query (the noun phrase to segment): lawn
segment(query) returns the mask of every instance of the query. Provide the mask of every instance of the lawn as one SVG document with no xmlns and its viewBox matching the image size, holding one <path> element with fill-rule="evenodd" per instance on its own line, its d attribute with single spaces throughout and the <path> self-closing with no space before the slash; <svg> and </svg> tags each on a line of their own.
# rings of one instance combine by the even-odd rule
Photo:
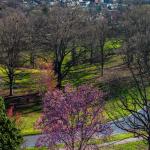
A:
<svg viewBox="0 0 150 150">
<path fill-rule="evenodd" d="M 39 134 L 40 132 L 40 131 L 35 129 L 34 125 L 38 118 L 39 118 L 40 114 L 40 112 L 32 112 L 34 113 L 29 113 L 22 116 L 21 118 L 22 122 L 21 127 L 21 134 L 24 135 L 30 135 Z"/>
<path fill-rule="evenodd" d="M 80 65 L 73 67 L 72 68 L 67 77 L 64 79 L 63 84 L 64 85 L 69 82 L 70 83 L 76 86 L 84 83 L 89 83 L 89 82 L 93 84 L 98 80 L 95 79 L 102 78 L 106 78 L 106 76 L 109 76 L 108 70 L 109 68 L 112 69 L 111 68 L 119 66 L 123 64 L 122 57 L 117 55 L 113 55 L 115 56 L 109 58 L 109 60 L 105 63 L 104 68 L 104 77 L 101 77 L 101 70 L 100 65 L 99 63 L 91 64 L 86 64 Z M 114 72 L 117 71 L 116 69 Z M 113 71 L 113 70 L 109 70 L 112 71 Z"/>
<path fill-rule="evenodd" d="M 71 71 L 67 77 L 63 82 L 63 84 L 65 84 L 69 82 L 74 85 L 78 85 L 82 83 L 93 83 L 98 85 L 99 87 L 101 83 L 105 85 L 105 84 L 102 78 L 98 81 L 99 76 L 100 78 L 100 71 L 99 64 L 92 64 L 94 65 L 87 64 L 83 64 L 85 65 L 81 65 L 74 67 L 73 67 Z M 38 82 L 35 80 L 39 73 L 39 71 L 35 69 L 33 69 L 21 68 L 17 70 L 17 75 L 14 92 L 15 95 L 19 95 L 29 93 L 35 92 L 36 90 L 36 84 L 34 83 Z M 33 106 L 29 109 L 25 110 L 18 110 L 21 112 L 22 116 L 22 120 L 23 124 L 21 127 L 21 132 L 23 135 L 36 134 L 40 132 L 34 129 L 34 124 L 37 119 L 40 115 L 40 111 L 35 108 Z M 112 68 L 114 67 L 122 64 L 122 60 L 120 56 L 114 55 L 116 56 L 111 57 L 107 63 L 105 64 L 105 68 Z M 112 99 L 108 101 L 107 100 L 106 107 L 107 108 L 111 107 L 111 104 L 118 100 L 116 97 Z M 3 83 L 1 84 L 5 85 L 3 87 L 3 91 L 7 92 L 6 87 L 7 86 Z M 109 120 L 107 113 L 106 114 L 106 119 Z M 2 76 L 4 76 L 1 71 L 0 74 Z M 113 109 L 109 109 L 110 112 Z M 106 71 L 106 75 L 108 72 L 109 71 Z M 105 69 L 104 72 L 105 74 Z M 35 106 L 38 107 L 40 106 Z M 98 84 L 99 82 L 99 86 Z"/>
<path fill-rule="evenodd" d="M 126 88 L 123 84 L 122 89 L 118 86 L 115 90 L 115 87 L 110 85 L 108 81 L 113 78 L 117 75 L 125 77 L 129 74 L 125 69 L 122 70 L 118 69 L 118 66 L 122 66 L 123 62 L 122 60 L 122 56 L 118 55 L 114 55 L 110 57 L 109 57 L 107 61 L 104 66 L 104 76 L 102 77 L 100 76 L 101 72 L 100 65 L 98 64 L 86 64 L 80 65 L 73 67 L 68 75 L 63 81 L 63 85 L 67 84 L 65 83 L 70 83 L 76 86 L 85 83 L 91 83 L 103 90 L 107 92 L 112 91 L 114 91 L 113 96 L 107 100 L 105 108 L 105 115 L 107 120 L 110 120 L 106 112 L 109 111 L 110 114 L 116 109 L 118 110 L 119 108 L 114 108 L 112 109 L 114 103 L 118 102 L 120 100 L 117 96 L 121 94 L 122 90 Z M 39 70 L 35 69 L 19 68 L 16 72 L 17 74 L 14 87 L 14 94 L 16 95 L 20 95 L 28 93 L 32 93 L 37 91 L 37 87 L 36 85 L 37 81 L 36 78 L 37 78 L 39 74 Z M 40 115 L 40 109 L 35 108 L 40 106 L 31 106 L 33 107 L 26 109 L 28 110 L 18 110 L 20 111 L 22 115 L 21 119 L 22 119 L 21 133 L 24 135 L 32 134 L 36 134 L 40 132 L 34 129 L 34 124 L 37 119 Z M 120 41 L 107 41 L 105 45 L 105 50 L 113 51 L 114 50 L 120 48 Z M 0 83 L 1 87 L 0 88 L 0 94 L 3 95 L 8 93 L 8 90 L 6 82 L 5 84 L 1 79 Z M 0 70 L 0 76 L 5 78 L 5 74 L 1 71 Z"/>
<path fill-rule="evenodd" d="M 36 104 L 34 105 L 30 108 L 18 109 L 18 112 L 21 113 L 21 126 L 20 124 L 21 134 L 24 135 L 31 135 L 38 134 L 41 132 L 35 128 L 35 123 L 40 116 L 41 114 L 41 107 L 43 107 Z"/>
<path fill-rule="evenodd" d="M 78 85 L 82 83 L 92 82 L 100 76 L 100 70 L 98 64 L 93 64 L 95 65 L 81 65 L 73 68 L 70 73 L 68 77 L 63 81 L 63 84 L 70 82 L 75 85 Z M 34 111 L 30 113 L 30 111 L 27 111 L 24 116 L 24 113 L 22 118 L 23 122 L 22 134 L 28 135 L 26 134 L 35 134 L 40 132 L 35 130 L 33 126 L 33 125 L 36 120 L 40 115 L 40 112 L 34 112 Z M 122 63 L 121 60 L 120 56 L 115 56 L 115 58 L 110 59 L 110 62 L 114 61 L 114 66 Z M 111 100 L 109 100 L 106 104 L 106 108 L 108 109 L 111 105 L 113 103 L 119 99 L 115 98 Z M 107 63 L 106 66 L 107 67 L 112 67 L 112 65 L 110 66 L 111 63 Z M 107 113 L 105 113 L 106 115 L 106 119 L 109 120 Z M 31 80 L 28 77 L 27 81 L 28 80 L 27 82 Z M 110 112 L 113 109 L 109 109 Z M 36 71 L 35 71 L 34 74 L 38 72 Z M 34 108 L 30 108 L 33 110 L 34 110 Z M 18 82 L 22 82 L 20 81 L 18 80 Z"/>
<path fill-rule="evenodd" d="M 23 95 L 28 93 L 32 93 L 38 90 L 36 88 L 37 78 L 39 74 L 39 70 L 35 69 L 21 68 L 20 68 L 16 70 L 15 83 L 13 87 L 14 87 L 14 95 Z M 0 79 L 1 77 L 0 84 L 0 94 L 1 96 L 6 95 L 8 95 L 8 83 L 7 85 L 8 79 L 5 73 L 4 74 L 4 70 L 0 67 Z M 4 82 L 5 81 L 7 82 Z"/>
<path fill-rule="evenodd" d="M 147 145 L 144 141 L 140 141 L 136 142 L 132 142 L 124 144 L 116 145 L 111 145 L 99 148 L 101 149 L 99 150 L 146 150 L 148 146 Z M 28 148 L 25 150 L 48 150 L 45 148 Z"/>
</svg>

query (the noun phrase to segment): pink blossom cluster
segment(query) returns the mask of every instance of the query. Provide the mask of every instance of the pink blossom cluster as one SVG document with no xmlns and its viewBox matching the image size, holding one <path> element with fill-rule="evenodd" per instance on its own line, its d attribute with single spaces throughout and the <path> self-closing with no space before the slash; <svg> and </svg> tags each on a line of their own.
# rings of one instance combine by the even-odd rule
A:
<svg viewBox="0 0 150 150">
<path fill-rule="evenodd" d="M 96 135 L 102 133 L 107 134 L 110 132 L 109 128 L 105 124 L 105 120 L 103 115 L 104 99 L 104 93 L 102 92 L 90 85 L 84 85 L 80 86 L 77 88 L 73 88 L 72 86 L 68 85 L 63 90 L 55 89 L 57 90 L 47 92 L 47 93 L 44 98 L 44 104 L 43 113 L 40 119 L 37 121 L 36 126 L 37 128 L 42 130 L 43 131 L 43 135 L 41 136 L 37 142 L 37 146 L 47 146 L 51 148 L 56 146 L 58 144 L 63 142 L 64 143 L 66 148 L 72 150 L 74 149 L 75 145 L 79 145 L 79 147 L 83 147 L 87 146 L 88 141 Z M 75 144 L 75 143 L 79 143 L 80 144 Z"/>
</svg>

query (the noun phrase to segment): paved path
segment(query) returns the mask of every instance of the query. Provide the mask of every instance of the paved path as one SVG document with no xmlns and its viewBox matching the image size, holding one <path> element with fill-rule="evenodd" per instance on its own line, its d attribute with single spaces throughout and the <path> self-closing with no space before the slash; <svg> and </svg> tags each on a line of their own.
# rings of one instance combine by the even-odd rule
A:
<svg viewBox="0 0 150 150">
<path fill-rule="evenodd" d="M 24 142 L 23 146 L 30 147 L 34 147 L 37 140 L 40 136 L 43 136 L 41 135 L 35 135 L 31 136 L 25 136 L 24 139 L 25 142 Z M 119 134 L 127 132 L 117 127 L 113 122 L 112 122 L 107 123 L 111 125 L 110 126 L 113 132 L 112 131 L 112 135 Z M 131 115 L 130 115 L 126 117 L 125 118 L 126 122 L 128 120 L 132 120 L 135 118 Z M 127 124 L 126 123 L 122 123 L 122 124 L 125 128 L 129 128 Z M 122 121 L 122 118 L 118 119 L 120 120 L 116 120 L 116 123 L 120 123 L 118 122 Z M 139 110 L 140 113 L 144 113 L 144 111 L 143 110 Z"/>
<path fill-rule="evenodd" d="M 119 145 L 128 143 L 133 142 L 135 142 L 143 140 L 143 138 L 129 138 L 119 141 L 114 141 L 102 144 L 97 147 L 103 147 L 111 145 Z"/>
<path fill-rule="evenodd" d="M 36 143 L 37 139 L 42 135 L 32 135 L 30 136 L 24 136 L 24 144 L 23 145 L 27 147 L 34 147 Z M 125 131 L 120 129 L 121 128 L 119 128 L 114 124 L 112 124 L 111 127 L 112 131 L 113 130 L 112 134 L 115 135 L 113 134 L 118 134 L 125 133 Z"/>
<path fill-rule="evenodd" d="M 119 145 L 128 143 L 133 142 L 135 142 L 143 140 L 143 138 L 128 138 L 123 140 L 117 141 L 108 142 L 103 144 L 98 145 L 99 148 L 102 147 L 114 145 Z M 27 136 L 23 138 L 28 141 L 25 145 L 25 143 L 21 146 L 26 147 L 34 147 L 35 145 L 35 143 L 37 139 L 39 136 L 35 135 L 36 136 Z M 58 149 L 61 150 L 66 150 L 64 149 L 60 148 L 62 149 Z"/>
<path fill-rule="evenodd" d="M 36 143 L 37 139 L 42 135 L 31 135 L 29 136 L 24 136 L 24 143 L 21 145 L 24 147 L 34 147 Z"/>
</svg>

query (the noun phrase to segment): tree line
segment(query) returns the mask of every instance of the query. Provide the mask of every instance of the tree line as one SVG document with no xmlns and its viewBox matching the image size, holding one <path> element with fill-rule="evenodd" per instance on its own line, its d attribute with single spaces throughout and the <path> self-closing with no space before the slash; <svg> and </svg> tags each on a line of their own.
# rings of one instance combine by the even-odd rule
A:
<svg viewBox="0 0 150 150">
<path fill-rule="evenodd" d="M 48 10 L 46 13 L 39 9 L 31 11 L 29 14 L 26 14 L 22 11 L 18 9 L 8 9 L 4 11 L 0 19 L 0 58 L 0 62 L 2 67 L 2 71 L 7 75 L 9 88 L 10 92 L 9 95 L 13 95 L 13 86 L 15 79 L 16 69 L 24 65 L 23 58 L 23 53 L 27 53 L 30 57 L 29 61 L 32 67 L 35 67 L 35 60 L 38 55 L 42 53 L 47 55 L 47 54 L 53 58 L 53 63 L 54 69 L 57 79 L 58 87 L 62 87 L 62 81 L 66 76 L 72 67 L 80 63 L 92 63 L 97 62 L 101 64 L 101 73 L 103 76 L 103 72 L 105 57 L 104 47 L 105 43 L 109 37 L 110 28 L 108 22 L 106 18 L 102 16 L 93 16 L 88 12 L 84 11 L 78 7 L 73 9 L 72 8 L 56 6 Z"/>
</svg>

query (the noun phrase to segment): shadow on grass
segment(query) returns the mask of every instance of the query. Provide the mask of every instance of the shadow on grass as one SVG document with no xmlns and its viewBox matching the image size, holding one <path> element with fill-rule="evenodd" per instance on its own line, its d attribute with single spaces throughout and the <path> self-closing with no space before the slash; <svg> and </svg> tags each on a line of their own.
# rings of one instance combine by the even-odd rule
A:
<svg viewBox="0 0 150 150">
<path fill-rule="evenodd" d="M 87 64 L 87 65 L 77 67 L 70 72 L 67 77 L 65 81 L 64 79 L 64 84 L 68 82 L 72 82 L 70 83 L 76 86 L 78 86 L 79 85 L 87 82 L 88 83 L 92 80 L 99 76 L 100 72 L 100 68 L 95 64 L 96 65 L 91 65 Z"/>
</svg>

